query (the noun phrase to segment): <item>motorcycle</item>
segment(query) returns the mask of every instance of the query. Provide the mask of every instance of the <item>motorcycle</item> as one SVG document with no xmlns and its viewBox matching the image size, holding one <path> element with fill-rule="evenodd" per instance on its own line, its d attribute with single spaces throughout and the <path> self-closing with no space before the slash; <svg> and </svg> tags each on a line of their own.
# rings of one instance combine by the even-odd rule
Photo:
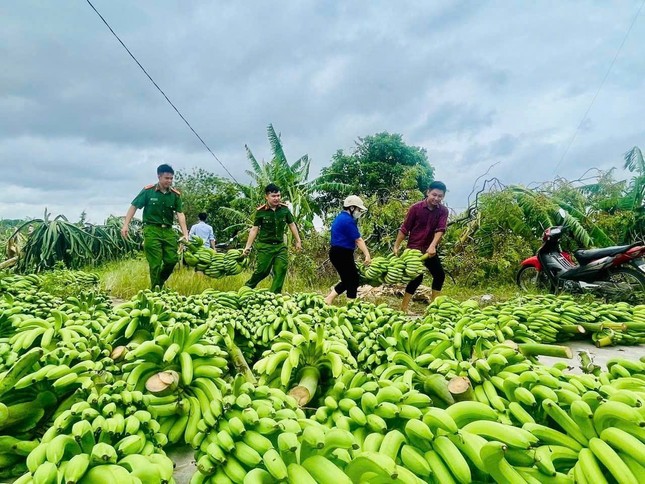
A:
<svg viewBox="0 0 645 484">
<path fill-rule="evenodd" d="M 590 293 L 612 300 L 621 300 L 645 304 L 645 245 L 639 242 L 628 245 L 616 246 L 586 250 L 576 250 L 573 255 L 561 249 L 560 240 L 565 231 L 565 226 L 548 227 L 544 232 L 542 245 L 534 256 L 528 258 L 523 261 L 516 277 L 517 284 L 523 291 L 547 290 L 553 293 L 564 291 L 575 293 Z"/>
<path fill-rule="evenodd" d="M 237 239 L 237 235 L 233 235 L 231 238 L 224 242 L 222 242 L 215 244 L 215 248 L 216 252 L 226 253 L 228 249 L 235 248 Z"/>
</svg>

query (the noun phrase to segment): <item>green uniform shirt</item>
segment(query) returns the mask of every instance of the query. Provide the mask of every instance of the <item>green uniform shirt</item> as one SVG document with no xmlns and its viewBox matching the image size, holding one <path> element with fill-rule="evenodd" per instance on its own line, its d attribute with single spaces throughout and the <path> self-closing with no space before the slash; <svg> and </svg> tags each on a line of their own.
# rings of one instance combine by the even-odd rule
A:
<svg viewBox="0 0 645 484">
<path fill-rule="evenodd" d="M 286 226 L 294 222 L 293 216 L 287 206 L 283 204 L 279 205 L 276 210 L 272 210 L 267 204 L 261 206 L 256 210 L 253 224 L 260 228 L 257 238 L 257 242 L 275 244 L 284 242 L 284 234 Z"/>
<path fill-rule="evenodd" d="M 140 209 L 143 208 L 143 214 L 142 218 L 144 224 L 173 226 L 174 212 L 183 213 L 183 207 L 180 192 L 171 187 L 166 193 L 162 192 L 156 184 L 146 186 L 135 198 L 131 204 Z"/>
</svg>

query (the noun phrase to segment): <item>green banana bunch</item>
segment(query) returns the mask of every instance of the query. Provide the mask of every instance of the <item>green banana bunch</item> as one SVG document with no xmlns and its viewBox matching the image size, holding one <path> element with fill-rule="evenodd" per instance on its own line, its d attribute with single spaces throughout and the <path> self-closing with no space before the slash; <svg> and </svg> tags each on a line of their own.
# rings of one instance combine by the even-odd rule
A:
<svg viewBox="0 0 645 484">
<path fill-rule="evenodd" d="M 176 323 L 168 333 L 160 331 L 153 340 L 146 341 L 135 347 L 125 355 L 126 363 L 121 367 L 124 371 L 124 381 L 128 389 L 150 392 L 148 408 L 152 415 L 159 418 L 159 422 L 170 443 L 177 443 L 181 440 L 185 443 L 191 443 L 198 432 L 197 425 L 201 423 L 212 426 L 220 416 L 223 410 L 223 398 L 228 392 L 229 384 L 222 378 L 227 375 L 229 363 L 228 354 L 217 346 L 207 343 L 203 338 L 210 328 L 206 323 L 191 329 L 188 324 Z"/>
<path fill-rule="evenodd" d="M 15 334 L 14 325 L 20 324 L 20 321 L 27 319 L 31 319 L 31 315 L 23 313 L 26 308 L 19 304 L 14 304 L 10 306 L 8 304 L 4 307 L 0 307 L 0 337 L 3 342 L 3 347 L 1 350 L 3 354 L 7 352 L 11 349 L 11 345 L 8 345 L 9 341 L 9 338 Z"/>
<path fill-rule="evenodd" d="M 106 343 L 127 344 L 130 340 L 137 330 L 145 330 L 153 334 L 160 326 L 173 324 L 175 319 L 170 311 L 167 311 L 163 303 L 159 301 L 155 301 L 151 299 L 146 291 L 142 291 L 137 295 L 135 300 L 123 303 L 113 308 L 112 319 L 102 330 L 100 334 L 100 340 Z"/>
<path fill-rule="evenodd" d="M 329 308 L 325 303 L 322 295 L 315 293 L 297 293 L 292 295 L 293 300 L 297 304 L 301 311 L 310 314 L 317 314 L 321 310 L 325 310 Z"/>
<path fill-rule="evenodd" d="M 369 369 L 373 369 L 386 361 L 385 349 L 379 340 L 380 336 L 389 334 L 395 328 L 407 321 L 404 314 L 389 307 L 385 304 L 376 305 L 360 301 L 348 304 L 346 308 L 337 309 L 340 315 L 352 325 L 352 337 L 349 341 L 356 353 L 357 363 Z"/>
<path fill-rule="evenodd" d="M 275 294 L 265 290 L 252 290 L 248 288 L 240 290 L 239 295 L 240 306 L 255 343 L 268 348 L 281 331 L 297 332 L 300 324 L 304 323 L 310 326 L 313 322 L 313 317 L 302 312 L 297 304 L 289 295 Z"/>
<path fill-rule="evenodd" d="M 255 363 L 254 369 L 260 377 L 258 382 L 274 387 L 286 389 L 297 383 L 289 392 L 298 402 L 302 406 L 308 403 L 314 396 L 318 390 L 319 383 L 328 379 L 320 377 L 329 375 L 329 378 L 337 378 L 345 371 L 356 367 L 356 361 L 345 344 L 338 341 L 327 339 L 324 325 L 318 324 L 312 329 L 304 323 L 300 323 L 298 334 L 287 331 L 281 332 L 270 350 L 265 351 L 262 358 Z"/>
<path fill-rule="evenodd" d="M 220 278 L 240 274 L 244 269 L 248 267 L 249 259 L 243 253 L 242 249 L 230 249 L 224 254 L 217 252 L 213 249 L 204 247 L 202 238 L 196 237 L 186 245 L 188 250 L 183 253 L 184 260 L 188 266 L 195 267 L 203 272 L 208 276 L 214 278 Z"/>
<path fill-rule="evenodd" d="M 239 296 L 238 292 L 234 291 L 222 292 L 211 289 L 206 289 L 201 295 L 202 300 L 210 304 L 217 304 L 231 310 L 238 311 L 241 309 Z"/>
<path fill-rule="evenodd" d="M 237 306 L 239 306 L 239 302 L 237 298 L 237 293 L 220 293 L 208 290 L 202 294 L 203 301 L 208 305 L 209 313 L 205 320 L 210 329 L 209 334 L 210 340 L 212 344 L 229 347 L 226 337 L 230 337 L 235 346 L 241 349 L 245 357 L 249 359 L 253 359 L 255 355 L 255 344 L 252 335 L 253 329 L 249 324 Z"/>
<path fill-rule="evenodd" d="M 166 370 L 178 372 L 183 386 L 188 388 L 194 378 L 202 377 L 217 379 L 224 375 L 228 366 L 227 353 L 218 347 L 205 341 L 204 337 L 210 329 L 206 323 L 192 329 L 186 323 L 175 323 L 169 331 L 160 327 L 152 340 L 145 341 L 128 351 L 125 357 L 126 364 L 122 366 L 125 378 L 129 388 L 141 390 L 152 375 Z M 159 392 L 165 390 L 163 384 L 160 389 L 153 391 Z"/>
<path fill-rule="evenodd" d="M 194 476 L 192 482 L 249 481 L 271 482 L 285 480 L 289 482 L 327 482 L 333 479 L 339 482 L 352 482 L 351 476 L 368 475 L 369 471 L 388 469 L 386 475 L 396 477 L 400 471 L 393 463 L 383 464 L 384 456 L 369 455 L 360 451 L 360 446 L 353 433 L 348 430 L 336 427 L 330 428 L 304 418 L 295 401 L 278 389 L 262 386 L 255 387 L 245 383 L 239 388 L 248 391 L 247 398 L 243 398 L 244 392 L 238 394 L 234 403 L 215 429 L 204 438 L 196 455 L 199 476 Z"/>
<path fill-rule="evenodd" d="M 15 334 L 8 340 L 15 352 L 19 353 L 34 347 L 41 347 L 46 350 L 53 350 L 58 342 L 71 343 L 80 340 L 85 340 L 92 345 L 98 342 L 96 334 L 103 329 L 98 322 L 87 320 L 83 321 L 71 319 L 67 314 L 59 310 L 51 310 L 47 319 L 35 317 L 14 322 Z"/>
<path fill-rule="evenodd" d="M 38 274 L 12 274 L 4 273 L 0 279 L 0 292 L 19 293 L 41 288 L 42 280 Z"/>
<path fill-rule="evenodd" d="M 391 254 L 385 257 L 381 256 L 373 258 L 369 266 L 365 267 L 361 266 L 360 271 L 364 280 L 372 285 L 391 284 L 404 284 L 424 273 L 424 261 L 428 256 L 416 249 L 405 249 L 399 258 Z"/>
<path fill-rule="evenodd" d="M 36 473 L 45 474 L 44 467 L 48 471 L 42 479 L 56 477 L 56 481 L 73 482 L 110 482 L 114 475 L 122 476 L 125 482 L 140 482 L 129 476 L 131 472 L 138 480 L 148 475 L 157 478 L 149 482 L 172 482 L 172 463 L 159 448 L 169 442 L 165 434 L 160 433 L 161 425 L 151 416 L 142 392 L 131 392 L 125 389 L 125 383 L 121 381 L 112 385 L 90 387 L 76 394 L 74 399 L 62 404 L 57 411 L 51 427 L 47 430 L 40 441 L 31 444 L 26 456 L 26 467 L 36 481 Z M 134 470 L 130 464 L 139 457 L 144 457 L 152 463 L 145 468 L 141 464 Z M 16 442 L 6 441 L 6 445 L 17 446 Z"/>
<path fill-rule="evenodd" d="M 609 304 L 601 304 L 597 302 L 588 302 L 582 303 L 571 296 L 540 295 L 542 296 L 530 296 L 516 300 L 512 300 L 497 306 L 498 310 L 514 316 L 522 328 L 515 337 L 528 337 L 534 341 L 548 343 L 567 340 L 579 336 L 589 334 L 598 347 L 616 344 L 639 344 L 645 333 L 645 319 L 639 316 L 642 310 L 637 306 L 632 306 L 624 302 Z"/>
<path fill-rule="evenodd" d="M 359 444 L 363 442 L 367 433 L 385 434 L 388 430 L 403 429 L 408 420 L 421 420 L 428 407 L 432 405 L 431 397 L 416 390 L 410 385 L 402 381 L 376 380 L 370 375 L 361 371 L 346 371 L 336 381 L 333 387 L 320 397 L 320 405 L 311 418 L 330 428 L 339 428 L 353 432 Z"/>
<path fill-rule="evenodd" d="M 265 385 L 256 386 L 239 377 L 234 382 L 230 393 L 224 397 L 224 409 L 221 416 L 214 425 L 201 432 L 192 443 L 196 451 L 195 459 L 199 473 L 203 476 L 208 476 L 216 482 L 224 477 L 241 483 L 252 468 L 258 468 L 268 473 L 275 480 L 287 478 L 286 463 L 296 458 L 295 453 L 300 444 L 298 438 L 303 432 L 302 426 L 314 421 L 309 421 L 294 399 L 277 388 L 271 388 Z"/>
</svg>

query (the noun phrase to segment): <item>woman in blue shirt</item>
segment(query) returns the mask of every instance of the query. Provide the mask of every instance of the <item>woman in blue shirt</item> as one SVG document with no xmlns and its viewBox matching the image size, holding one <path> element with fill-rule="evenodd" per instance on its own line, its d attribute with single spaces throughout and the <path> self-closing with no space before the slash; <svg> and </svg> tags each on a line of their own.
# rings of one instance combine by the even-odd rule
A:
<svg viewBox="0 0 645 484">
<path fill-rule="evenodd" d="M 343 205 L 344 208 L 334 220 L 331 227 L 331 246 L 329 254 L 330 260 L 339 274 L 341 280 L 324 299 L 327 304 L 331 304 L 336 297 L 346 291 L 348 299 L 355 299 L 357 295 L 357 289 L 359 285 L 359 273 L 354 260 L 354 251 L 357 246 L 363 253 L 365 257 L 365 264 L 369 264 L 371 259 L 368 249 L 358 230 L 357 222 L 361 215 L 367 211 L 362 200 L 358 196 L 352 195 L 346 198 Z"/>
</svg>

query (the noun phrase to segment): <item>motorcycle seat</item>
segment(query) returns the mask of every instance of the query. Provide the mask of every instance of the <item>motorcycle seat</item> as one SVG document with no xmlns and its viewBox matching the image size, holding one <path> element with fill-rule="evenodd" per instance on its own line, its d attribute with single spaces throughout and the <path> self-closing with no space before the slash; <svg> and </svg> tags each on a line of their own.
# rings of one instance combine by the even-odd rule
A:
<svg viewBox="0 0 645 484">
<path fill-rule="evenodd" d="M 613 246 L 599 249 L 579 250 L 575 251 L 574 254 L 575 258 L 582 264 L 584 264 L 596 259 L 604 257 L 618 255 L 639 244 L 630 244 L 632 245 Z"/>
</svg>

